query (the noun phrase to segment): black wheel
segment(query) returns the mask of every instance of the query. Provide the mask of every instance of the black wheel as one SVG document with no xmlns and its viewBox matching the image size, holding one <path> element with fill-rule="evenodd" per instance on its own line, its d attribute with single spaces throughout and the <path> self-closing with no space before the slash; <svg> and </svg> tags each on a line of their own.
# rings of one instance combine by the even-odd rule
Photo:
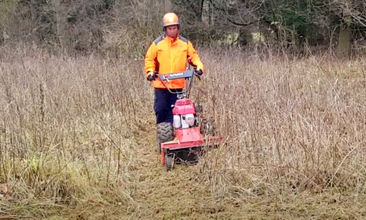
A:
<svg viewBox="0 0 366 220">
<path fill-rule="evenodd" d="M 165 156 L 165 169 L 167 172 L 171 170 L 173 168 L 174 160 L 174 155 L 172 154 L 166 153 Z"/>
<path fill-rule="evenodd" d="M 173 128 L 171 124 L 167 122 L 162 122 L 157 125 L 157 138 L 158 152 L 160 155 L 161 151 L 161 143 L 168 142 L 166 141 L 171 141 L 174 139 L 173 132 Z"/>
</svg>

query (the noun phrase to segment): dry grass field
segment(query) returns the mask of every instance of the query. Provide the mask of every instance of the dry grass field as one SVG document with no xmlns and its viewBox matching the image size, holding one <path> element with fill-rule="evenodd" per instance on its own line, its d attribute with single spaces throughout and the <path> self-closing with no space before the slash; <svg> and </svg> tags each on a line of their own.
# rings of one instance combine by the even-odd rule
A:
<svg viewBox="0 0 366 220">
<path fill-rule="evenodd" d="M 360 58 L 349 61 L 342 61 L 323 56 L 314 56 L 304 59 L 271 56 L 263 60 L 254 55 L 242 54 L 237 51 L 215 53 L 203 49 L 199 51 L 207 70 L 202 81 L 196 80 L 192 92 L 192 98 L 203 106 L 205 116 L 215 119 L 218 131 L 225 139 L 225 145 L 211 150 L 194 166 L 177 166 L 170 172 L 165 172 L 156 153 L 152 90 L 143 73 L 143 61 L 125 58 L 115 59 L 96 56 L 80 57 L 50 56 L 38 49 L 2 48 L 0 57 L 0 219 L 45 219 L 52 220 L 77 219 L 254 219 L 366 219 L 366 179 L 366 59 Z"/>
</svg>

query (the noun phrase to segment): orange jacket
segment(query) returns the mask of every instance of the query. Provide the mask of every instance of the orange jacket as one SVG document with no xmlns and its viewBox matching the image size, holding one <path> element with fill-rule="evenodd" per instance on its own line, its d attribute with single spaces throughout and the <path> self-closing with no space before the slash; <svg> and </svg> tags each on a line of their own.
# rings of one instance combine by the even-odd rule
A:
<svg viewBox="0 0 366 220">
<path fill-rule="evenodd" d="M 166 74 L 185 71 L 187 66 L 187 59 L 189 55 L 192 59 L 192 63 L 204 72 L 204 67 L 201 61 L 199 56 L 193 46 L 191 42 L 181 36 L 178 36 L 174 43 L 172 38 L 167 36 L 157 38 L 149 47 L 145 56 L 145 69 L 146 75 L 150 72 L 156 71 L 160 74 Z M 169 82 L 163 82 L 171 89 L 181 89 L 185 87 L 185 79 L 176 79 Z M 164 84 L 163 84 L 159 78 L 152 82 L 152 86 L 155 88 L 165 88 Z"/>
</svg>

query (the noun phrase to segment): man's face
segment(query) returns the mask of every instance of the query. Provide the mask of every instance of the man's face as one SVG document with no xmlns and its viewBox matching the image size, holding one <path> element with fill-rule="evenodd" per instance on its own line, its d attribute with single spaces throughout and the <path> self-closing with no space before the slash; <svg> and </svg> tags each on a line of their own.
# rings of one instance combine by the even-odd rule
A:
<svg viewBox="0 0 366 220">
<path fill-rule="evenodd" d="M 172 25 L 174 26 L 170 26 L 166 27 L 166 32 L 167 36 L 174 38 L 176 38 L 178 34 L 178 26 L 176 25 Z"/>
</svg>

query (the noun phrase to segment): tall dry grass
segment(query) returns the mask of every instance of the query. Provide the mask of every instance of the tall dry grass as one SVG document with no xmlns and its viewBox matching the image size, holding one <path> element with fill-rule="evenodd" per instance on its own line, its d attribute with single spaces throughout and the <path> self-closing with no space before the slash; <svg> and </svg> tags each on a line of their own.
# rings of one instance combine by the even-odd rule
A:
<svg viewBox="0 0 366 220">
<path fill-rule="evenodd" d="M 155 152 L 155 129 L 152 108 L 152 91 L 143 74 L 143 60 L 112 59 L 95 55 L 86 57 L 50 56 L 35 48 L 3 48 L 0 67 L 1 110 L 0 119 L 0 216 L 11 219 L 25 218 L 44 219 L 119 219 L 184 218 L 239 218 L 253 219 L 306 218 L 360 218 L 366 214 L 362 204 L 365 200 L 365 115 L 365 62 L 362 58 L 349 61 L 334 60 L 329 57 L 313 56 L 306 59 L 270 56 L 264 60 L 253 54 L 246 54 L 239 51 L 221 51 L 199 50 L 207 70 L 202 81 L 195 81 L 191 98 L 204 106 L 204 115 L 215 119 L 219 134 L 225 137 L 225 144 L 207 153 L 195 167 L 178 166 L 171 173 L 165 173 Z"/>
<path fill-rule="evenodd" d="M 0 182 L 6 184 L 7 192 L 3 193 L 1 202 L 4 208 L 1 214 L 7 216 L 40 217 L 47 216 L 59 208 L 68 207 L 77 207 L 83 212 L 106 203 L 129 208 L 135 207 L 131 195 L 134 190 L 129 178 L 139 161 L 133 154 L 138 146 L 134 145 L 136 126 L 140 124 L 147 109 L 140 104 L 149 101 L 149 90 L 142 89 L 144 82 L 141 78 L 141 72 L 137 65 L 130 62 L 110 62 L 102 58 L 90 57 L 54 57 L 42 54 L 42 51 L 20 49 L 16 51 L 7 50 L 7 58 L 3 57 L 1 65 L 1 129 Z"/>
</svg>

